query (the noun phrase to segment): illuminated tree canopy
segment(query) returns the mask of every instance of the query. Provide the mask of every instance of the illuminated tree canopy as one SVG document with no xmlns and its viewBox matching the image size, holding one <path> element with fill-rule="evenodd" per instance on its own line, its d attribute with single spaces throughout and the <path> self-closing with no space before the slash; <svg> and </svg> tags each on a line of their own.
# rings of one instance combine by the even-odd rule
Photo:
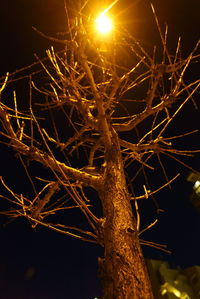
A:
<svg viewBox="0 0 200 299">
<path fill-rule="evenodd" d="M 200 79 L 189 82 L 185 78 L 189 67 L 198 60 L 199 42 L 187 57 L 181 57 L 181 44 L 179 38 L 174 54 L 170 53 L 167 46 L 167 29 L 162 33 L 153 5 L 152 9 L 160 36 L 161 44 L 160 51 L 153 48 L 150 52 L 124 29 L 119 27 L 120 40 L 115 35 L 106 41 L 106 51 L 102 50 L 101 42 L 91 33 L 94 23 L 103 34 L 109 32 L 113 25 L 106 19 L 107 11 L 102 12 L 97 20 L 87 15 L 88 3 L 72 8 L 78 13 L 71 19 L 67 10 L 68 30 L 63 39 L 48 38 L 63 45 L 63 50 L 56 52 L 53 47 L 47 50 L 45 59 L 38 57 L 35 64 L 4 77 L 1 83 L 0 119 L 2 126 L 2 141 L 14 150 L 22 163 L 32 188 L 31 196 L 13 191 L 1 176 L 1 181 L 8 195 L 3 197 L 12 204 L 12 209 L 4 213 L 12 218 L 25 217 L 33 227 L 41 225 L 66 235 L 97 244 L 104 248 L 104 257 L 99 259 L 100 270 L 104 286 L 104 299 L 134 298 L 153 299 L 149 281 L 144 262 L 140 245 L 146 245 L 166 251 L 166 246 L 142 239 L 141 234 L 156 223 L 156 219 L 146 227 L 141 227 L 141 218 L 138 203 L 143 200 L 151 198 L 162 189 L 168 186 L 178 177 L 178 173 L 173 177 L 169 177 L 161 159 L 165 156 L 181 162 L 181 157 L 190 155 L 198 151 L 181 149 L 174 147 L 174 140 L 185 138 L 194 132 L 177 132 L 175 127 L 174 133 L 170 136 L 166 133 L 178 114 L 188 102 L 193 102 L 200 85 Z M 7 105 L 7 89 L 16 81 L 23 79 L 28 83 L 29 97 L 23 100 L 30 104 L 28 108 L 18 102 L 18 96 L 14 90 L 12 97 L 13 104 Z M 77 209 L 80 217 L 84 216 L 87 223 L 81 227 L 67 223 L 67 215 Z M 153 173 L 157 167 L 164 180 L 159 186 L 151 186 L 148 180 L 148 175 Z M 33 162 L 46 171 L 38 171 L 38 176 L 31 176 L 29 171 Z M 64 212 L 66 223 L 59 223 L 57 216 Z M 135 189 L 138 181 L 140 187 Z"/>
</svg>

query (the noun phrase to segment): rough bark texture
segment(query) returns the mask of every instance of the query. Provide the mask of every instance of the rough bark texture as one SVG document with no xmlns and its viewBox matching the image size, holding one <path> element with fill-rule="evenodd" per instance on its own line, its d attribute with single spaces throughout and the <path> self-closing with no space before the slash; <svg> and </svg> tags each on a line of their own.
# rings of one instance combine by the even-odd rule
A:
<svg viewBox="0 0 200 299">
<path fill-rule="evenodd" d="M 120 150 L 115 140 L 111 148 L 106 154 L 107 166 L 107 172 L 105 176 L 104 188 L 101 194 L 101 198 L 103 206 L 103 211 L 106 216 L 103 223 L 104 247 L 105 245 L 104 259 L 101 260 L 101 266 L 100 264 L 103 286 L 103 299 L 152 299 L 153 297 L 151 287 L 146 268 L 140 246 L 138 236 L 136 229 L 136 222 L 133 215 L 128 191 L 127 190 L 123 167 Z"/>
</svg>

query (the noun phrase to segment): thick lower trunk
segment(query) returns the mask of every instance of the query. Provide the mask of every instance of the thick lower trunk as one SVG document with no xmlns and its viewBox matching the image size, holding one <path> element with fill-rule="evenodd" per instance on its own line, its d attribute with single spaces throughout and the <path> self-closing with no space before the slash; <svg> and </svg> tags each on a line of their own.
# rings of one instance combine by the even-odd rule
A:
<svg viewBox="0 0 200 299">
<path fill-rule="evenodd" d="M 121 160 L 121 154 L 115 145 L 107 155 L 107 171 L 106 171 L 104 187 L 100 195 L 103 207 L 104 219 L 102 226 L 104 241 L 104 249 L 105 247 L 104 257 L 101 261 L 100 270 L 103 286 L 103 299 L 152 299 L 153 297 L 149 280 L 139 242 L 138 235 L 136 229 L 136 225 L 130 202 L 130 197 L 128 193 L 124 176 L 123 166 Z"/>
</svg>

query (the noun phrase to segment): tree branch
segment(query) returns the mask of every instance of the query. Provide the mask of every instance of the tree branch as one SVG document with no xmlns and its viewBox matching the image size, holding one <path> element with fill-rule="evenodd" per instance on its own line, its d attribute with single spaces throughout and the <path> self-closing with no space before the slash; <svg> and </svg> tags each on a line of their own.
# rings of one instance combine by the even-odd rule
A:
<svg viewBox="0 0 200 299">
<path fill-rule="evenodd" d="M 34 160 L 41 163 L 42 165 L 59 173 L 63 175 L 63 179 L 66 180 L 72 179 L 73 180 L 77 180 L 87 186 L 91 186 L 98 189 L 101 185 L 102 176 L 98 175 L 93 175 L 77 169 L 70 167 L 63 163 L 55 159 L 56 158 L 51 156 L 45 152 L 40 150 L 36 147 L 27 146 L 23 142 L 19 140 L 11 124 L 10 119 L 11 115 L 8 114 L 6 110 L 6 106 L 0 104 L 0 116 L 2 124 L 4 128 L 7 133 L 7 136 L 10 140 L 10 144 L 13 149 L 23 155 L 27 156 L 30 160 Z"/>
</svg>

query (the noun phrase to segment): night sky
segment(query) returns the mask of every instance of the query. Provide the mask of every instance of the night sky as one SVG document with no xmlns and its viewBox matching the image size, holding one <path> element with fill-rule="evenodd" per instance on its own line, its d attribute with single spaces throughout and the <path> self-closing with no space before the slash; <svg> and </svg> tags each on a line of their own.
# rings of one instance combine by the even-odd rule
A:
<svg viewBox="0 0 200 299">
<path fill-rule="evenodd" d="M 1 242 L 0 251 L 0 298 L 5 299 L 92 299 L 100 295 L 100 285 L 97 275 L 97 256 L 103 254 L 98 246 L 89 243 L 85 243 L 43 228 L 38 228 L 34 231 L 26 220 L 21 219 L 10 222 L 2 215 L 0 221 L 0 238 Z M 188 267 L 194 265 L 200 265 L 200 239 L 199 235 L 200 225 L 200 217 L 189 201 L 189 196 L 193 186 L 185 180 L 190 171 L 176 163 L 166 160 L 166 166 L 170 177 L 180 171 L 181 175 L 172 185 L 172 190 L 166 189 L 157 197 L 160 209 L 165 211 L 155 216 L 155 204 L 141 202 L 140 207 L 143 212 L 143 227 L 158 218 L 158 224 L 142 236 L 146 240 L 167 244 L 172 253 L 167 254 L 152 248 L 143 248 L 145 257 L 166 260 L 173 266 Z M 53 44 L 33 31 L 32 26 L 49 35 L 65 31 L 66 23 L 62 0 L 7 0 L 2 3 L 0 9 L 0 77 L 5 75 L 7 71 L 11 72 L 34 62 L 34 52 L 41 56 L 45 56 L 45 50 Z M 182 35 L 182 56 L 187 55 L 194 46 L 200 36 L 200 0 L 152 0 L 162 24 L 167 23 L 169 27 L 169 45 L 172 50 L 178 37 Z M 120 12 L 119 18 L 130 31 L 137 38 L 148 47 L 159 40 L 159 38 L 150 8 L 150 0 L 121 0 L 112 11 Z M 23 169 L 11 150 L 0 144 L 0 175 L 15 188 L 22 187 L 24 174 Z M 200 129 L 199 112 L 190 104 L 177 119 L 176 127 L 179 133 L 195 129 Z M 197 133 L 182 141 L 182 148 L 200 149 L 200 135 Z M 200 155 L 184 161 L 200 172 Z M 189 74 L 190 78 L 199 78 L 200 72 L 197 66 L 193 72 Z M 196 97 L 198 107 L 199 97 Z M 3 200 L 1 207 L 5 207 Z M 54 47 L 59 49 L 59 44 Z M 0 187 L 0 192 L 4 189 Z"/>
</svg>

